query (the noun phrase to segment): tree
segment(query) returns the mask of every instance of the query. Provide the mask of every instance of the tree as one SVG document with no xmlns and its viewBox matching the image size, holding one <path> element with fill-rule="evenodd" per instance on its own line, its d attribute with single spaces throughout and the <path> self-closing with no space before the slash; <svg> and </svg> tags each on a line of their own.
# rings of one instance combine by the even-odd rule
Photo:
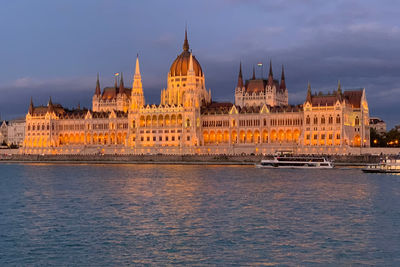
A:
<svg viewBox="0 0 400 267">
<path fill-rule="evenodd" d="M 370 142 L 371 147 L 384 147 L 386 146 L 386 142 L 384 142 L 384 140 L 383 136 L 380 135 L 374 128 L 370 128 Z"/>
</svg>

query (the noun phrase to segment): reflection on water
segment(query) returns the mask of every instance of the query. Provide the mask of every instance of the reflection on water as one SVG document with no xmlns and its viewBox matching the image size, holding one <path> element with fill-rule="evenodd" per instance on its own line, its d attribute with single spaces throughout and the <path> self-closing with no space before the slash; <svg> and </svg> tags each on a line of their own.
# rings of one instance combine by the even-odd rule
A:
<svg viewBox="0 0 400 267">
<path fill-rule="evenodd" d="M 0 264 L 23 265 L 58 265 L 67 263 L 80 265 L 175 264 L 251 265 L 338 264 L 362 264 L 395 265 L 400 262 L 400 179 L 395 176 L 364 174 L 358 169 L 342 170 L 269 170 L 235 166 L 122 165 L 99 165 L 5 164 L 0 166 Z"/>
</svg>

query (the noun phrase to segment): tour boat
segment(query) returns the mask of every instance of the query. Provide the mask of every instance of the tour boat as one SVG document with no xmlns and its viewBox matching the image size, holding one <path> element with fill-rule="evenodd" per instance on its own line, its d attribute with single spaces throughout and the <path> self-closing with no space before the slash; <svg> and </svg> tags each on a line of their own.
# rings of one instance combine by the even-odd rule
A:
<svg viewBox="0 0 400 267">
<path fill-rule="evenodd" d="M 383 159 L 377 164 L 375 164 L 367 165 L 366 168 L 363 168 L 362 171 L 368 173 L 400 173 L 400 155 L 396 156 L 398 157 L 392 158 L 387 157 Z"/>
<path fill-rule="evenodd" d="M 286 156 L 282 157 L 276 157 L 272 160 L 263 160 L 255 167 L 262 168 L 281 168 L 302 169 L 329 169 L 333 168 L 333 163 L 325 158 L 323 157 L 305 157 Z"/>
</svg>

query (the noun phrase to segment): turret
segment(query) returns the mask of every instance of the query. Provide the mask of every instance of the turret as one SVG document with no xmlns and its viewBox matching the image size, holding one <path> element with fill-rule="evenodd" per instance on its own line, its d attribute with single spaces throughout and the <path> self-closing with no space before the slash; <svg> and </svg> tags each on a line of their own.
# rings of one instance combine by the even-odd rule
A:
<svg viewBox="0 0 400 267">
<path fill-rule="evenodd" d="M 341 101 L 342 99 L 342 93 L 340 79 L 338 82 L 338 87 L 336 95 L 337 99 L 337 100 Z"/>
<path fill-rule="evenodd" d="M 307 96 L 306 101 L 310 103 L 311 103 L 312 99 L 311 87 L 310 82 L 308 82 L 307 91 Z"/>
<path fill-rule="evenodd" d="M 52 102 L 52 100 L 50 96 L 49 99 L 47 107 L 47 112 L 50 113 L 55 111 L 54 106 Z"/>
<path fill-rule="evenodd" d="M 97 75 L 96 87 L 95 90 L 95 94 L 96 96 L 100 96 L 101 94 L 100 84 L 99 79 L 99 72 Z"/>
<path fill-rule="evenodd" d="M 143 92 L 141 76 L 139 64 L 139 61 L 138 54 L 136 60 L 135 72 L 132 86 L 131 99 L 131 108 L 133 109 L 137 109 L 143 106 L 144 106 L 145 102 Z"/>
<path fill-rule="evenodd" d="M 286 89 L 285 78 L 284 71 L 284 67 L 282 64 L 282 70 L 281 77 L 280 88 L 281 90 L 285 90 Z"/>
<path fill-rule="evenodd" d="M 268 85 L 272 87 L 274 83 L 273 79 L 272 66 L 272 62 L 270 59 L 270 65 L 268 77 Z"/>
<path fill-rule="evenodd" d="M 243 84 L 242 68 L 242 65 L 240 61 L 240 66 L 239 70 L 238 79 L 237 88 L 243 88 L 244 85 Z"/>
<path fill-rule="evenodd" d="M 121 76 L 120 80 L 119 89 L 118 93 L 121 95 L 123 95 L 125 89 L 124 89 L 123 74 L 121 71 Z"/>
<path fill-rule="evenodd" d="M 28 111 L 29 114 L 32 115 L 34 110 L 33 100 L 31 96 L 31 98 L 30 103 Z"/>
<path fill-rule="evenodd" d="M 193 58 L 192 53 L 190 53 L 189 66 L 188 72 L 188 76 L 195 76 L 195 74 L 193 64 Z"/>
</svg>

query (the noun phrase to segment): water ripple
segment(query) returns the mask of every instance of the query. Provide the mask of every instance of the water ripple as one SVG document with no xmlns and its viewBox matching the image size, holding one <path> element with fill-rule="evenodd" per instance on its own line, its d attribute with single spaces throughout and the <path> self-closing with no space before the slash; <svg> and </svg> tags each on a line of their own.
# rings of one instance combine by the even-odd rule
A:
<svg viewBox="0 0 400 267">
<path fill-rule="evenodd" d="M 0 169 L 0 265 L 90 265 L 94 266 L 125 265 L 264 265 L 400 265 L 400 176 L 364 174 L 358 169 L 320 171 L 264 170 L 251 167 L 225 166 L 129 165 L 63 165 L 41 164 L 1 164 Z"/>
</svg>

